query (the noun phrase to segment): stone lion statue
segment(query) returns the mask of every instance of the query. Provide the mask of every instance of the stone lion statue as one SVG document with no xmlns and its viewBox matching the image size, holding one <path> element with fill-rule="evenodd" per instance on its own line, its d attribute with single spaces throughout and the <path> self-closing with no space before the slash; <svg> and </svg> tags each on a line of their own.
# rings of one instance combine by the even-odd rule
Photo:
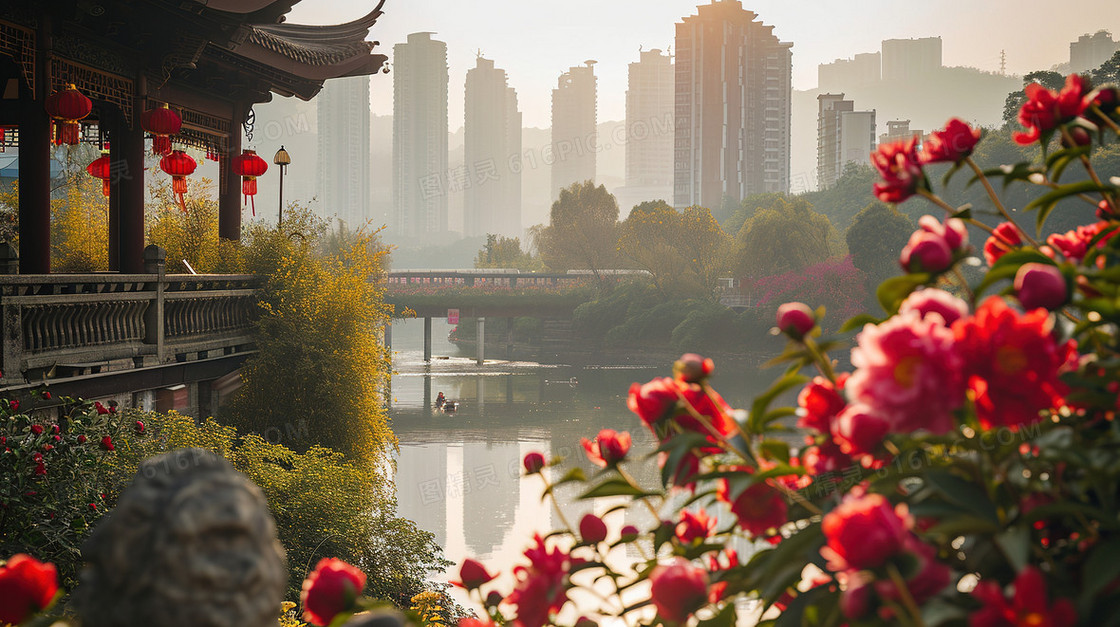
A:
<svg viewBox="0 0 1120 627">
<path fill-rule="evenodd" d="M 275 524 L 260 489 L 221 457 L 202 449 L 181 449 L 146 460 L 112 512 L 95 529 L 83 547 L 84 566 L 73 600 L 84 627 L 275 627 L 285 590 L 287 575 L 284 552 L 277 539 Z"/>
</svg>

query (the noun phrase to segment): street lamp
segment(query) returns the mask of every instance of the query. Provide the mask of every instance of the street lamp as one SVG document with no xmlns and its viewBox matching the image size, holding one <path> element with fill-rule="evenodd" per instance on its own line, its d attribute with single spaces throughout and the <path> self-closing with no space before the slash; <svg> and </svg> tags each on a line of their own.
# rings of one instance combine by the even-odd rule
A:
<svg viewBox="0 0 1120 627">
<path fill-rule="evenodd" d="M 279 202 L 278 227 L 282 225 L 283 205 L 283 185 L 284 175 L 286 171 L 286 167 L 292 162 L 289 154 L 282 145 L 276 153 L 274 157 L 274 162 L 279 168 L 280 173 Z"/>
</svg>

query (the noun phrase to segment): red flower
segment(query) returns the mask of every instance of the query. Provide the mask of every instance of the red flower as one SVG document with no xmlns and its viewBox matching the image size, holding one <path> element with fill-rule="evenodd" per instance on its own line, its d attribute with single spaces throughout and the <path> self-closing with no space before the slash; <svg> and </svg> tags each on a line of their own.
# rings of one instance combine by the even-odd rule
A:
<svg viewBox="0 0 1120 627">
<path fill-rule="evenodd" d="M 1080 264 L 1088 252 L 1091 244 L 1102 232 L 1111 228 L 1105 235 L 1100 237 L 1094 245 L 1098 248 L 1103 248 L 1106 242 L 1117 234 L 1117 229 L 1112 227 L 1108 222 L 1103 221 L 1090 225 L 1080 226 L 1063 234 L 1053 234 L 1048 237 L 1047 242 L 1051 246 L 1059 251 L 1067 260 Z M 1107 200 L 1101 202 L 1107 205 Z"/>
<path fill-rule="evenodd" d="M 84 435 L 79 435 L 77 439 L 78 443 L 82 444 L 86 443 L 87 439 L 88 438 Z"/>
<path fill-rule="evenodd" d="M 58 424 L 54 424 L 53 426 L 52 424 L 51 430 L 53 434 L 59 434 L 60 432 L 60 427 Z"/>
<path fill-rule="evenodd" d="M 102 449 L 107 451 L 111 451 L 115 450 L 115 447 L 110 436 L 106 435 L 101 440 L 100 445 Z"/>
<path fill-rule="evenodd" d="M 37 435 L 41 435 L 44 431 L 43 427 L 39 425 L 33 425 L 32 424 L 31 429 L 32 434 Z"/>
<path fill-rule="evenodd" d="M 798 427 L 812 429 L 822 433 L 830 432 L 833 421 L 837 415 L 845 406 L 845 401 L 831 381 L 818 375 L 798 395 L 798 405 L 804 412 L 798 423 Z M 836 381 L 841 391 L 848 375 L 844 373 Z"/>
<path fill-rule="evenodd" d="M 20 409 L 20 403 L 17 399 L 13 399 L 9 401 L 9 406 L 11 411 L 16 412 Z"/>
<path fill-rule="evenodd" d="M 625 525 L 620 532 L 621 539 L 624 541 L 631 541 L 637 538 L 639 534 L 639 531 L 637 527 L 633 525 Z"/>
<path fill-rule="evenodd" d="M 722 478 L 717 486 L 717 499 L 729 504 L 731 511 L 737 518 L 739 527 L 756 537 L 766 536 L 770 531 L 780 528 L 787 521 L 787 504 L 781 492 L 762 481 L 756 482 L 736 496 L 734 498 L 729 479 Z"/>
<path fill-rule="evenodd" d="M 878 150 L 871 154 L 872 165 L 877 169 L 883 180 L 873 186 L 874 193 L 879 200 L 886 203 L 901 203 L 922 189 L 928 189 L 928 184 L 917 153 L 917 137 L 903 141 L 878 145 Z"/>
<path fill-rule="evenodd" d="M 979 128 L 974 129 L 958 118 L 950 119 L 944 129 L 932 132 L 924 144 L 920 158 L 923 164 L 943 162 L 960 162 L 970 155 L 981 138 L 982 133 Z"/>
<path fill-rule="evenodd" d="M 708 589 L 709 579 L 706 571 L 681 557 L 676 557 L 667 565 L 658 565 L 650 574 L 651 590 L 651 597 L 659 615 L 666 620 L 676 623 L 684 623 L 692 613 L 705 605 L 708 601 Z"/>
<path fill-rule="evenodd" d="M 657 378 L 643 385 L 635 382 L 630 388 L 628 400 L 628 407 L 633 412 L 648 426 L 656 424 L 666 417 L 670 411 L 674 409 L 678 401 L 677 391 L 679 386 L 675 380 L 668 378 Z"/>
<path fill-rule="evenodd" d="M 135 423 L 135 429 L 138 434 L 143 434 L 145 430 L 145 426 L 143 422 L 138 419 Z"/>
<path fill-rule="evenodd" d="M 799 341 L 817 325 L 816 313 L 804 303 L 796 302 L 784 303 L 778 307 L 776 323 L 779 330 L 794 339 Z"/>
<path fill-rule="evenodd" d="M 829 568 L 837 572 L 852 569 L 860 570 L 874 568 L 883 564 L 890 558 L 901 551 L 908 536 L 912 522 L 904 506 L 892 508 L 886 498 L 877 494 L 870 494 L 860 497 L 850 497 L 823 517 L 822 530 L 827 540 L 827 546 L 820 551 L 829 562 Z"/>
<path fill-rule="evenodd" d="M 1059 126 L 1067 123 L 1083 113 L 1089 104 L 1085 99 L 1087 85 L 1078 73 L 1067 76 L 1065 85 L 1059 93 L 1050 90 L 1037 83 L 1028 84 L 1024 90 L 1028 100 L 1021 107 L 1018 117 L 1020 124 L 1026 128 L 1027 132 L 1014 132 L 1013 137 L 1016 142 L 1022 145 L 1029 145 L 1039 140 Z"/>
<path fill-rule="evenodd" d="M 681 510 L 680 519 L 675 528 L 675 535 L 682 544 L 691 545 L 697 540 L 702 541 L 710 536 L 714 528 L 716 521 L 708 516 L 704 510 L 695 513 L 689 510 Z"/>
<path fill-rule="evenodd" d="M 36 466 L 34 470 L 34 475 L 39 476 L 44 476 L 48 473 L 44 463 L 40 461 L 36 463 Z"/>
<path fill-rule="evenodd" d="M 0 623 L 20 624 L 34 614 L 46 608 L 56 595 L 58 588 L 56 567 L 52 564 L 40 562 L 25 554 L 17 554 L 10 558 L 4 566 L 0 566 Z"/>
<path fill-rule="evenodd" d="M 1053 323 L 1047 311 L 1041 309 L 1022 314 L 1009 307 L 998 295 L 987 299 L 977 310 L 973 317 L 957 321 L 953 328 L 965 365 L 965 373 L 981 425 L 988 429 L 994 426 L 1016 427 L 1039 422 L 1042 411 L 1061 406 L 1068 387 L 1059 380 L 1059 375 L 1076 361 L 1076 346 L 1073 340 L 1060 346 L 1052 335 Z"/>
<path fill-rule="evenodd" d="M 832 434 L 841 450 L 848 455 L 858 455 L 873 454 L 878 452 L 886 436 L 890 431 L 890 424 L 888 420 L 872 408 L 861 403 L 849 406 L 840 416 L 833 426 Z"/>
<path fill-rule="evenodd" d="M 1023 241 L 1018 228 L 1010 222 L 1003 222 L 995 227 L 993 234 L 987 239 L 984 245 L 984 256 L 989 266 L 993 266 L 997 260 L 1012 249 L 1021 246 Z"/>
<path fill-rule="evenodd" d="M 491 619 L 483 620 L 473 617 L 464 617 L 459 620 L 458 627 L 498 627 Z"/>
<path fill-rule="evenodd" d="M 854 463 L 850 456 L 844 452 L 834 440 L 828 438 L 818 446 L 812 446 L 805 449 L 801 455 L 802 463 L 810 475 L 817 476 L 841 471 L 852 466 Z"/>
<path fill-rule="evenodd" d="M 490 574 L 486 569 L 482 563 L 470 558 L 464 560 L 460 570 L 460 580 L 449 582 L 455 585 L 462 587 L 468 590 L 473 590 L 494 579 L 496 575 Z"/>
<path fill-rule="evenodd" d="M 693 432 L 705 435 L 712 446 L 702 448 L 701 452 L 714 453 L 720 452 L 717 436 L 723 439 L 737 430 L 731 415 L 732 409 L 717 392 L 702 385 L 669 378 L 659 378 L 644 385 L 632 384 L 628 401 L 629 408 L 638 415 L 660 441 L 664 442 L 680 430 Z"/>
<path fill-rule="evenodd" d="M 528 474 L 538 474 L 545 466 L 545 460 L 542 454 L 538 452 L 531 452 L 526 454 L 523 460 L 523 465 Z"/>
<path fill-rule="evenodd" d="M 336 615 L 354 608 L 357 599 L 366 583 L 366 575 L 360 570 L 336 558 L 323 558 L 303 582 L 300 598 L 303 609 L 303 619 L 315 625 L 324 626 L 329 624 Z"/>
<path fill-rule="evenodd" d="M 981 581 L 971 593 L 982 605 L 981 609 L 970 615 L 970 627 L 1072 627 L 1077 623 L 1077 614 L 1072 602 L 1067 599 L 1059 598 L 1050 603 L 1046 582 L 1041 572 L 1033 566 L 1027 566 L 1017 577 L 1014 583 L 1014 597 L 1009 602 L 998 583 L 990 581 Z"/>
<path fill-rule="evenodd" d="M 589 460 L 596 465 L 604 468 L 615 466 L 625 458 L 631 446 L 631 435 L 627 432 L 617 432 L 611 429 L 602 429 L 594 442 L 583 437 L 581 442 Z"/>
<path fill-rule="evenodd" d="M 91 510 L 96 511 L 97 509 L 97 504 L 95 503 L 89 503 L 88 506 Z"/>
<path fill-rule="evenodd" d="M 596 544 L 605 540 L 607 535 L 607 528 L 603 520 L 599 517 L 593 514 L 589 513 L 582 518 L 579 524 L 579 532 L 583 542 L 590 544 Z"/>
<path fill-rule="evenodd" d="M 541 627 L 548 623 L 550 614 L 558 612 L 567 601 L 567 574 L 576 561 L 559 549 L 548 550 L 539 534 L 534 536 L 535 545 L 528 548 L 524 553 L 530 562 L 529 566 L 518 565 L 513 572 L 519 578 L 512 593 L 506 598 L 507 602 L 517 607 L 517 621 L 523 627 Z"/>
<path fill-rule="evenodd" d="M 102 415 L 110 413 L 110 410 L 104 406 L 101 402 L 98 401 L 93 404 L 98 413 Z"/>
</svg>

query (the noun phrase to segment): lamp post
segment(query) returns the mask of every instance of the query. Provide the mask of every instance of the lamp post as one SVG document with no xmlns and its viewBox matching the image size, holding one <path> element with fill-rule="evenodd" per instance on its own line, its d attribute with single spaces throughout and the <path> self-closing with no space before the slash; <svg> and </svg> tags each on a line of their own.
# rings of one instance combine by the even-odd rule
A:
<svg viewBox="0 0 1120 627">
<path fill-rule="evenodd" d="M 283 185 L 284 175 L 286 171 L 286 167 L 292 162 L 289 154 L 282 145 L 276 153 L 274 157 L 274 163 L 279 167 L 280 175 L 279 198 L 278 229 L 282 225 L 283 207 Z"/>
</svg>

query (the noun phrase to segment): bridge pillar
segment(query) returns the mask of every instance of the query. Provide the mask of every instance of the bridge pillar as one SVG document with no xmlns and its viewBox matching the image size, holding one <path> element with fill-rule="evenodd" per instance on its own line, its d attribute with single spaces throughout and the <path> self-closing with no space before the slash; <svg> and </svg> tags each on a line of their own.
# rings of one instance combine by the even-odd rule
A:
<svg viewBox="0 0 1120 627">
<path fill-rule="evenodd" d="M 432 354 L 432 319 L 429 315 L 424 318 L 424 353 L 423 357 L 425 362 L 430 362 Z"/>
<path fill-rule="evenodd" d="M 507 317 L 506 358 L 508 360 L 512 359 L 512 352 L 514 340 L 513 333 L 514 335 L 514 324 L 515 318 L 511 317 Z"/>
<path fill-rule="evenodd" d="M 480 366 L 484 364 L 485 340 L 485 317 L 477 317 L 477 356 L 476 363 Z"/>
<path fill-rule="evenodd" d="M 392 321 L 391 319 L 384 323 L 383 328 L 383 339 L 386 349 L 389 349 L 391 352 L 392 342 Z"/>
</svg>

